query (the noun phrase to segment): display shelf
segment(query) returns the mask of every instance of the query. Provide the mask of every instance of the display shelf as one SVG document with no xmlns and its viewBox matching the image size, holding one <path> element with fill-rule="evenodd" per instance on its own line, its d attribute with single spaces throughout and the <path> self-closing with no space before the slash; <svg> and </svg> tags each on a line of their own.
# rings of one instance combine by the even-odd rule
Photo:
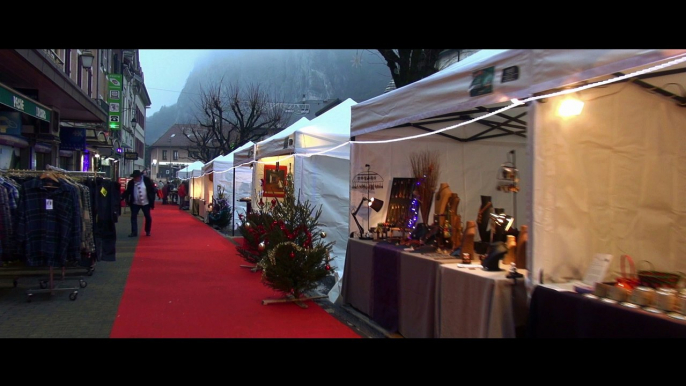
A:
<svg viewBox="0 0 686 386">
<path fill-rule="evenodd" d="M 386 217 L 386 223 L 393 227 L 397 227 L 404 228 L 406 223 L 409 218 L 413 197 L 412 193 L 417 180 L 416 178 L 393 178 Z"/>
</svg>

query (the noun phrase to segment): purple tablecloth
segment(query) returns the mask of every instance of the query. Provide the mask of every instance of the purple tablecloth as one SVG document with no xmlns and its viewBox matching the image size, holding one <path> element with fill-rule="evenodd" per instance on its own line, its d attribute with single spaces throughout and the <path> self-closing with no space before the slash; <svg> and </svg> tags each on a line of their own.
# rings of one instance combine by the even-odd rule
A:
<svg viewBox="0 0 686 386">
<path fill-rule="evenodd" d="M 664 314 L 656 314 L 640 309 L 634 309 L 618 304 L 610 304 L 597 299 L 591 299 L 575 292 L 559 291 L 541 286 L 537 286 L 534 290 L 530 303 L 527 330 L 527 337 L 534 338 L 686 338 L 686 322 L 668 316 Z"/>
</svg>

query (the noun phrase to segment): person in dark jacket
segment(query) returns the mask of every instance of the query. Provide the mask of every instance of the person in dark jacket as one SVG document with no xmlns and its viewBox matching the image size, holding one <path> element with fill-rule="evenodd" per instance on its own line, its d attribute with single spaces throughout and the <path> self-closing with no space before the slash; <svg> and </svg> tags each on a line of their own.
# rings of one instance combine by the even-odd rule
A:
<svg viewBox="0 0 686 386">
<path fill-rule="evenodd" d="M 162 204 L 165 205 L 168 203 L 168 199 L 170 184 L 168 183 L 164 185 L 162 189 Z"/>
<path fill-rule="evenodd" d="M 142 210 L 145 218 L 145 228 L 146 236 L 150 236 L 152 222 L 151 211 L 154 207 L 155 197 L 157 192 L 153 182 L 150 178 L 142 174 L 140 170 L 134 170 L 131 175 L 132 179 L 127 184 L 127 186 L 120 200 L 125 200 L 131 209 L 131 233 L 127 237 L 138 237 L 138 231 L 137 218 L 138 212 Z"/>
</svg>

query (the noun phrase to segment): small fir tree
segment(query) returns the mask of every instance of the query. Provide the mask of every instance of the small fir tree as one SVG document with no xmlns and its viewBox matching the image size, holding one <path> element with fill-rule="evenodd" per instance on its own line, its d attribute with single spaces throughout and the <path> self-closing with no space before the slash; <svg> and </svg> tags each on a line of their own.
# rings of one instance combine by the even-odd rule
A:
<svg viewBox="0 0 686 386">
<path fill-rule="evenodd" d="M 248 218 L 248 221 L 257 223 L 257 228 L 251 235 L 253 243 L 259 239 L 257 251 L 260 257 L 257 264 L 262 270 L 262 281 L 266 286 L 298 299 L 307 291 L 316 288 L 317 284 L 336 269 L 330 265 L 330 253 L 334 242 L 325 243 L 322 239 L 326 237 L 325 233 L 320 231 L 318 220 L 322 212 L 321 206 L 315 212 L 309 200 L 296 202 L 293 185 L 293 176 L 289 173 L 284 187 L 285 195 L 283 201 L 273 203 L 268 213 L 262 212 Z M 261 218 L 250 220 L 255 217 Z"/>
<path fill-rule="evenodd" d="M 269 210 L 255 210 L 245 215 L 239 213 L 239 218 L 240 224 L 238 228 L 243 238 L 243 244 L 237 247 L 238 252 L 246 262 L 257 265 L 267 254 L 266 245 L 266 239 L 267 229 L 271 229 L 274 219 Z"/>
</svg>

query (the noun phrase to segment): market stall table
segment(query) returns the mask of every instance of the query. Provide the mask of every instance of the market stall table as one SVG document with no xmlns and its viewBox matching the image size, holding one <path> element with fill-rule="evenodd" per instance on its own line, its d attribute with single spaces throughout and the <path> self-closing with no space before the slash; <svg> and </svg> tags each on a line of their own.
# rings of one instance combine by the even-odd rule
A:
<svg viewBox="0 0 686 386">
<path fill-rule="evenodd" d="M 458 260 L 446 255 L 411 252 L 391 243 L 349 239 L 347 247 L 341 294 L 342 301 L 365 314 L 382 327 L 391 332 L 398 332 L 406 338 L 432 338 L 438 336 L 437 325 L 437 285 L 438 267 L 443 264 L 459 262 Z"/>
<path fill-rule="evenodd" d="M 523 335 L 523 331 L 526 325 L 527 309 L 527 296 L 525 284 L 526 270 L 518 270 L 523 277 L 515 279 L 507 278 L 508 272 L 508 267 L 501 264 L 502 271 L 485 271 L 475 264 L 470 267 L 455 263 L 440 265 L 438 286 L 439 298 L 439 338 L 513 338 Z"/>
<path fill-rule="evenodd" d="M 640 308 L 630 308 L 620 304 L 613 304 L 597 299 L 589 298 L 575 292 L 557 290 L 539 285 L 534 290 L 531 298 L 527 329 L 527 337 L 534 338 L 686 338 L 686 322 L 663 314 L 652 313 Z"/>
</svg>

